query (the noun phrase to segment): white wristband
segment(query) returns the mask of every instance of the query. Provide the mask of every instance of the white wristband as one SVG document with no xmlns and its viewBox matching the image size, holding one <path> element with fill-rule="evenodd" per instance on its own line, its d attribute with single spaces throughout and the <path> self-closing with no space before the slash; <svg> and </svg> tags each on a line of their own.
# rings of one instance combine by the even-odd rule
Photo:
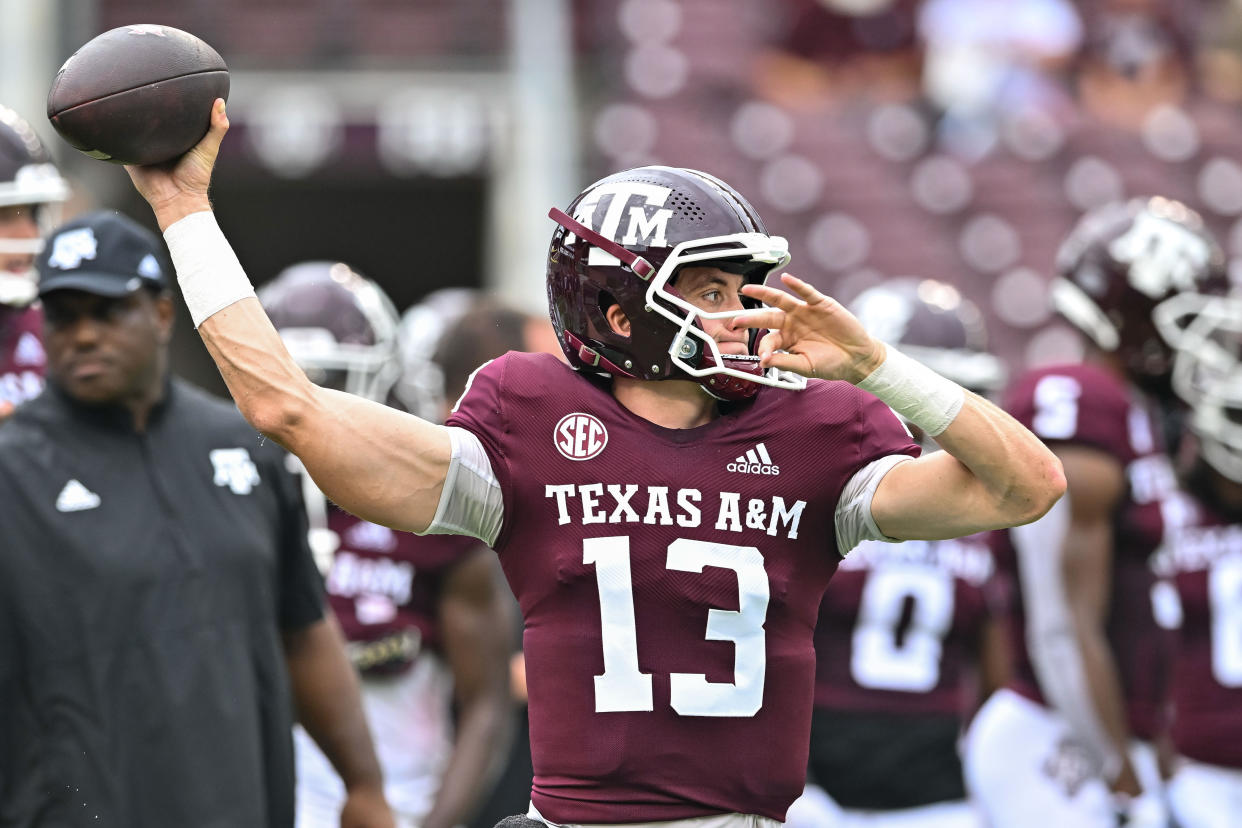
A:
<svg viewBox="0 0 1242 828">
<path fill-rule="evenodd" d="M 888 345 L 885 361 L 863 380 L 857 383 L 858 387 L 874 395 L 931 437 L 940 435 L 956 417 L 964 402 L 965 394 L 964 388 Z"/>
<path fill-rule="evenodd" d="M 242 299 L 255 296 L 255 291 L 234 252 L 218 225 L 212 211 L 199 211 L 180 219 L 165 230 L 164 235 L 184 299 L 196 329 L 208 317 Z"/>
</svg>

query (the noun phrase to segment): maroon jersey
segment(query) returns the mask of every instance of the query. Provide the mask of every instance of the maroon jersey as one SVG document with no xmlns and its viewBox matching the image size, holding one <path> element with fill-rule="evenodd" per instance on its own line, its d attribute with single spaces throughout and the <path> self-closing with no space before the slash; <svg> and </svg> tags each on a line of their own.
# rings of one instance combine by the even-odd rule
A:
<svg viewBox="0 0 1242 828">
<path fill-rule="evenodd" d="M 1161 589 L 1171 585 L 1176 591 L 1180 613 L 1171 668 L 1171 695 L 1173 707 L 1172 739 L 1179 753 L 1197 761 L 1242 769 L 1242 525 L 1226 523 L 1203 504 L 1187 496 L 1180 497 L 1175 510 L 1177 527 L 1170 527 L 1165 545 L 1152 558 L 1152 570 L 1162 581 Z"/>
<path fill-rule="evenodd" d="M 1164 669 L 1160 635 L 1151 610 L 1150 591 L 1153 580 L 1147 560 L 1161 542 L 1163 530 L 1161 503 L 1176 491 L 1176 477 L 1162 446 L 1159 428 L 1142 395 L 1105 371 L 1088 363 L 1041 368 L 1024 374 L 1007 395 L 1006 409 L 1047 443 L 1080 445 L 1095 448 L 1116 458 L 1124 465 L 1127 489 L 1113 516 L 1113 573 L 1107 633 L 1123 685 L 1130 729 L 1138 738 L 1151 739 L 1157 731 Z M 1014 689 L 1034 700 L 1045 704 L 1026 645 L 1025 608 L 1012 532 L 1002 531 L 993 536 L 999 564 L 1011 574 L 1016 588 L 1011 627 L 1015 665 Z"/>
<path fill-rule="evenodd" d="M 437 607 L 443 581 L 452 568 L 481 544 L 475 538 L 445 535 L 416 536 L 365 521 L 334 507 L 329 510 L 328 527 L 338 535 L 340 543 L 326 577 L 326 592 L 348 642 L 355 664 L 367 672 L 398 672 L 409 667 L 420 652 L 426 649 L 437 650 L 442 646 Z"/>
<path fill-rule="evenodd" d="M 481 368 L 448 424 L 468 428 L 482 440 L 504 493 L 504 521 L 494 548 L 523 611 L 535 807 L 552 821 L 576 823 L 671 820 L 738 811 L 781 820 L 805 782 L 814 680 L 813 632 L 824 589 L 839 560 L 834 536 L 834 511 L 843 486 L 860 467 L 886 454 L 919 452 L 888 407 L 848 383 L 812 381 L 803 393 L 765 388 L 749 403 L 734 406 L 703 427 L 681 430 L 663 428 L 630 413 L 613 398 L 606 386 L 575 373 L 552 356 L 511 353 Z"/>
<path fill-rule="evenodd" d="M 903 714 L 961 715 L 969 707 L 976 688 L 974 679 L 983 623 L 1001 608 L 993 558 L 983 534 L 965 538 L 945 541 L 865 542 L 844 558 L 828 587 L 822 603 L 815 638 L 817 656 L 815 706 L 837 710 Z"/>
<path fill-rule="evenodd" d="M 43 387 L 46 363 L 45 353 L 41 342 L 42 312 L 37 306 L 23 309 L 16 309 L 0 306 L 0 402 L 19 404 L 39 394 Z"/>
</svg>

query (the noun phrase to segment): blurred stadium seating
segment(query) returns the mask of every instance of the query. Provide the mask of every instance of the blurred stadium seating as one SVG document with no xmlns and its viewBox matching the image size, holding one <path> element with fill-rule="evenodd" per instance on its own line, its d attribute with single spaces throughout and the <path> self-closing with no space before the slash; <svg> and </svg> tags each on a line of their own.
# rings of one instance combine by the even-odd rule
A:
<svg viewBox="0 0 1242 828">
<path fill-rule="evenodd" d="M 954 283 L 985 309 L 995 349 L 1013 367 L 1074 354 L 1074 338 L 1049 317 L 1044 290 L 1058 241 L 1084 209 L 1110 199 L 1158 192 L 1180 198 L 1201 211 L 1232 257 L 1242 256 L 1242 115 L 1242 22 L 1236 5 L 1219 0 L 738 0 L 578 0 L 564 4 L 572 14 L 584 159 L 581 182 L 618 168 L 657 161 L 714 172 L 750 196 L 773 230 L 790 238 L 794 271 L 846 300 L 889 275 L 921 275 Z M 151 19 L 196 31 L 239 68 L 256 72 L 316 69 L 503 73 L 507 64 L 509 4 L 479 0 L 229 0 L 99 0 L 99 29 Z M 377 148 L 382 130 L 353 116 L 343 138 L 327 148 L 336 161 L 318 160 L 290 173 L 311 183 L 346 169 L 377 179 L 437 173 L 427 166 L 393 170 Z M 456 173 L 448 156 L 429 156 L 442 177 L 473 179 L 471 201 L 506 154 L 492 119 L 503 120 L 485 99 L 476 127 L 489 137 Z M 439 273 L 427 284 L 392 291 L 404 305 L 451 277 Z"/>
<path fill-rule="evenodd" d="M 955 284 L 985 307 L 996 350 L 1013 365 L 1073 354 L 1073 339 L 1048 318 L 1044 289 L 1058 242 L 1082 210 L 1110 199 L 1152 193 L 1172 195 L 1198 208 L 1233 256 L 1239 255 L 1242 167 L 1238 141 L 1238 58 L 1232 44 L 1201 38 L 1199 32 L 1228 30 L 1226 4 L 1143 3 L 956 0 L 873 2 L 810 0 L 744 4 L 747 10 L 723 24 L 708 0 L 630 0 L 614 4 L 616 22 L 594 26 L 594 31 L 623 31 L 628 43 L 604 36 L 592 51 L 622 51 L 591 96 L 597 169 L 656 162 L 700 167 L 724 177 L 750 195 L 773 230 L 790 237 L 795 271 L 846 300 L 888 275 L 929 275 Z M 845 11 L 870 7 L 871 15 Z"/>
</svg>

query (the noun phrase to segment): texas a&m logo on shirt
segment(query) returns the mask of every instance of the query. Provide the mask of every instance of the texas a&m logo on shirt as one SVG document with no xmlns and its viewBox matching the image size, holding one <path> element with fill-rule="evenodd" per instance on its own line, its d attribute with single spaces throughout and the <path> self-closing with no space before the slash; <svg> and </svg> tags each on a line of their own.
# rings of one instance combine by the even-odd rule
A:
<svg viewBox="0 0 1242 828">
<path fill-rule="evenodd" d="M 245 448 L 211 449 L 209 457 L 214 469 L 213 481 L 216 486 L 227 487 L 235 494 L 244 495 L 248 494 L 261 482 L 256 465 Z"/>
<path fill-rule="evenodd" d="M 608 433 L 602 422 L 592 415 L 578 412 L 563 416 L 554 429 L 554 442 L 561 454 L 568 459 L 578 461 L 592 459 L 602 452 L 608 441 Z"/>
</svg>

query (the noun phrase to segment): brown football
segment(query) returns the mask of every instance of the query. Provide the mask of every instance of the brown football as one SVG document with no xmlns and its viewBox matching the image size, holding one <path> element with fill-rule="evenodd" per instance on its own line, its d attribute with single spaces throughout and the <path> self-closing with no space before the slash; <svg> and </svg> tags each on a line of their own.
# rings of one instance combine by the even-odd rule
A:
<svg viewBox="0 0 1242 828">
<path fill-rule="evenodd" d="M 121 164 L 155 164 L 177 158 L 197 143 L 208 129 L 212 104 L 216 98 L 228 98 L 229 74 L 222 57 L 211 47 L 193 34 L 163 25 L 139 24 L 112 29 L 87 42 L 65 62 L 54 79 L 48 96 L 47 114 L 55 130 L 71 145 L 94 158 Z"/>
</svg>

